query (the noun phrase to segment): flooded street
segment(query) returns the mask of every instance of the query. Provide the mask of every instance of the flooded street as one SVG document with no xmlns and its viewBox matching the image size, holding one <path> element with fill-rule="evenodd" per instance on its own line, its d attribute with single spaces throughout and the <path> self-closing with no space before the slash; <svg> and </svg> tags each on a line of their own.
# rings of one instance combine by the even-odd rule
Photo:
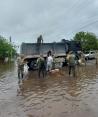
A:
<svg viewBox="0 0 98 117">
<path fill-rule="evenodd" d="M 69 77 L 67 68 L 65 68 L 58 74 L 53 74 L 49 75 L 48 74 L 46 78 L 38 78 L 36 72 L 31 72 L 27 74 L 27 77 L 19 87 L 18 85 L 17 70 L 15 65 L 13 64 L 4 65 L 0 65 L 0 117 L 98 117 L 98 68 L 95 64 L 95 60 L 94 62 L 93 60 L 88 62 L 86 67 L 84 66 L 77 67 L 77 73 L 76 78 L 70 77 Z"/>
</svg>

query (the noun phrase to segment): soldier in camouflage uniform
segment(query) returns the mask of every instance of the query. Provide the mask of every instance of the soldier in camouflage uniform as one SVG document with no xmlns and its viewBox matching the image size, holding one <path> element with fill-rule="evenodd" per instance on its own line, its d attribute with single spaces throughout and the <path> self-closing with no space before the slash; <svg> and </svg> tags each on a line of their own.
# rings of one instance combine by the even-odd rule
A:
<svg viewBox="0 0 98 117">
<path fill-rule="evenodd" d="M 44 78 L 46 70 L 45 60 L 43 56 L 44 55 L 40 55 L 40 56 L 37 60 L 38 69 L 38 73 L 39 79 L 41 74 L 41 72 Z"/>
<path fill-rule="evenodd" d="M 71 50 L 67 56 L 68 63 L 69 73 L 70 76 L 71 72 L 72 71 L 74 78 L 75 76 L 75 62 L 76 64 L 75 56 Z"/>
<path fill-rule="evenodd" d="M 24 57 L 25 56 L 21 55 L 19 57 L 18 55 L 17 62 L 18 72 L 18 76 L 19 80 L 22 79 L 23 79 L 24 71 Z"/>
</svg>

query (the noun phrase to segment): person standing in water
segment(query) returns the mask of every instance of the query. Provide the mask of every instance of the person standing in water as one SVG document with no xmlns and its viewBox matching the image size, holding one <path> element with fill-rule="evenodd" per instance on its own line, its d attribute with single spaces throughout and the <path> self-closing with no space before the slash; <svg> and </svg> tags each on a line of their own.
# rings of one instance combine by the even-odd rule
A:
<svg viewBox="0 0 98 117">
<path fill-rule="evenodd" d="M 22 81 L 24 74 L 24 55 L 18 55 L 17 60 L 18 73 L 19 83 L 21 79 Z"/>
<path fill-rule="evenodd" d="M 43 56 L 44 55 L 39 55 L 41 56 L 37 59 L 38 71 L 38 76 L 40 79 L 41 74 L 41 72 L 44 79 L 46 69 L 45 66 L 45 60 Z"/>
<path fill-rule="evenodd" d="M 75 62 L 75 56 L 73 52 L 71 50 L 67 56 L 68 64 L 69 71 L 69 75 L 71 75 L 71 71 L 72 71 L 74 78 L 75 76 L 75 64 L 76 60 Z"/>
<path fill-rule="evenodd" d="M 47 71 L 51 72 L 53 65 L 53 58 L 50 54 L 47 58 Z"/>
</svg>

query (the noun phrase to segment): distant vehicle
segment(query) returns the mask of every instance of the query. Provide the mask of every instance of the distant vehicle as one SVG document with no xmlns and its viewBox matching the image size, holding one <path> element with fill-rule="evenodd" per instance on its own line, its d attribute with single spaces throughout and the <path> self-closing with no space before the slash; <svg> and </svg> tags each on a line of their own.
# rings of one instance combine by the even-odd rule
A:
<svg viewBox="0 0 98 117">
<path fill-rule="evenodd" d="M 95 59 L 96 53 L 95 51 L 87 51 L 83 54 L 85 55 L 85 59 L 87 60 L 91 59 Z"/>
</svg>

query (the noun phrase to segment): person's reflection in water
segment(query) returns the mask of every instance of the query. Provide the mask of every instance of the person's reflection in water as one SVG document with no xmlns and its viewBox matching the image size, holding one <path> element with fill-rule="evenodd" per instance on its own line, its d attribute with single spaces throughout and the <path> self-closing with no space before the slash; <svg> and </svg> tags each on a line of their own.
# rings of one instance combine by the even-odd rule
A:
<svg viewBox="0 0 98 117">
<path fill-rule="evenodd" d="M 75 99 L 77 97 L 78 99 L 78 97 L 81 93 L 82 87 L 80 83 L 80 86 L 78 82 L 80 81 L 77 79 L 71 79 L 73 80 L 68 80 L 67 84 L 67 88 L 66 92 Z"/>
<path fill-rule="evenodd" d="M 17 96 L 24 96 L 24 88 L 23 83 L 18 83 L 18 87 L 19 86 L 17 90 Z"/>
</svg>

